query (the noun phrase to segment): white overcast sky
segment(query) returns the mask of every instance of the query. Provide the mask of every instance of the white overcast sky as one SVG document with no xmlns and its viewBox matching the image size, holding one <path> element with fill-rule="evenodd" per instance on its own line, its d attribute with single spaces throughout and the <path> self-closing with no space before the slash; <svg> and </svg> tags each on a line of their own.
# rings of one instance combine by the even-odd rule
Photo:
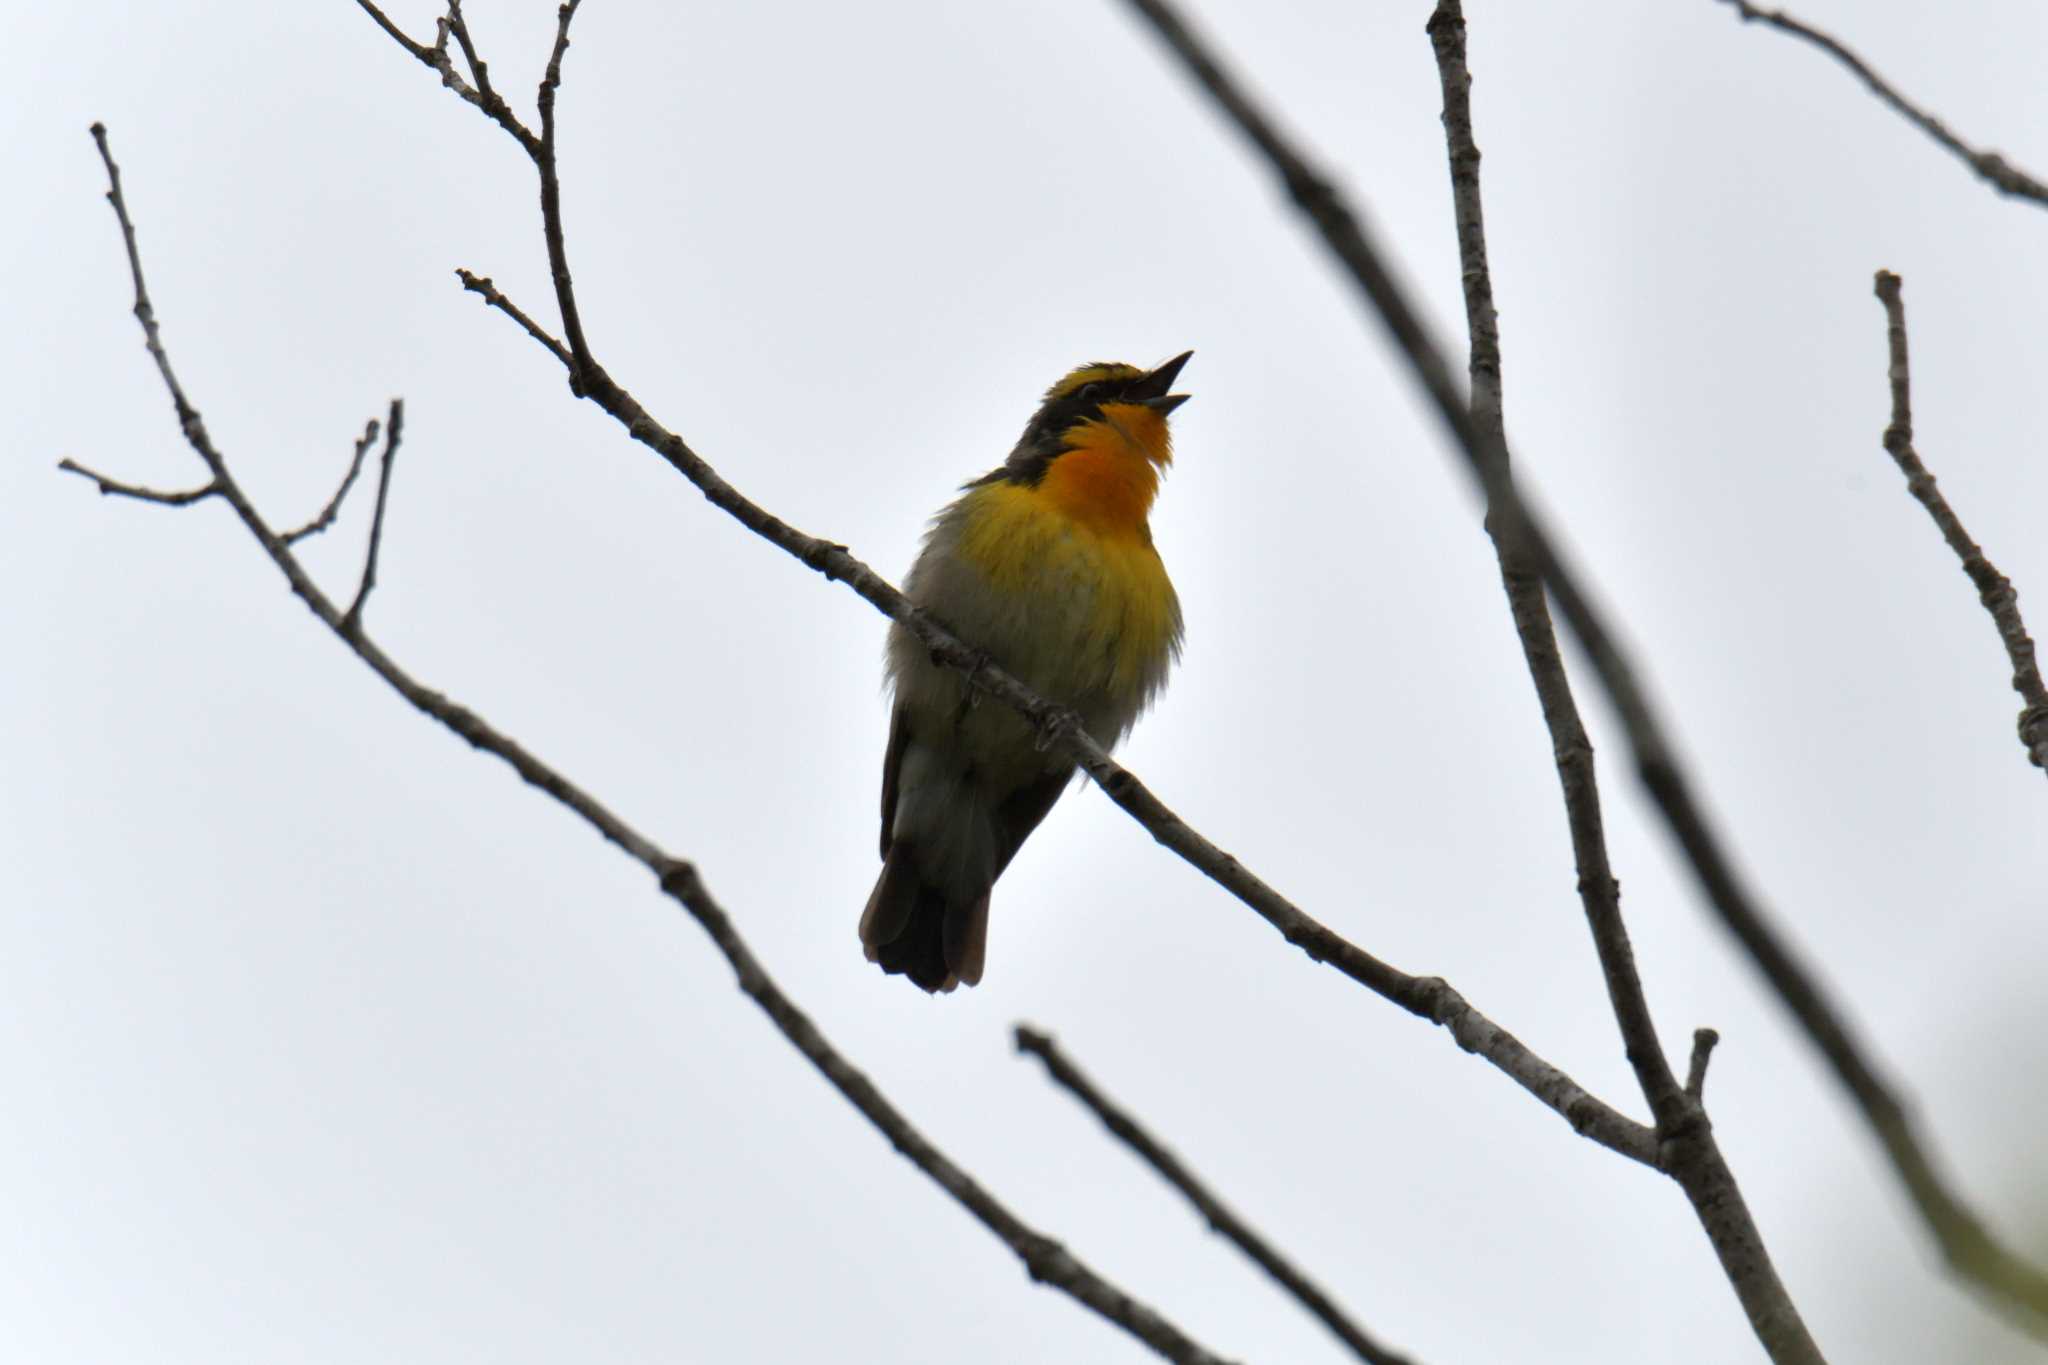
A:
<svg viewBox="0 0 2048 1365">
<path fill-rule="evenodd" d="M 1071 793 L 997 888 L 986 984 L 934 1001 L 862 961 L 854 925 L 875 872 L 882 618 L 727 519 L 566 387 L 555 363 L 455 284 L 459 265 L 548 310 L 534 181 L 522 155 L 342 0 L 119 5 L 16 5 L 5 94 L 8 432 L 0 479 L 0 793 L 0 1335 L 17 1361 L 1127 1361 L 1144 1350 L 1025 1274 L 839 1099 L 743 998 L 702 933 L 589 829 L 404 705 L 310 618 L 222 505 L 175 511 L 104 500 L 53 467 L 65 455 L 166 487 L 199 477 L 140 344 L 89 122 L 109 124 L 174 359 L 220 446 L 277 524 L 318 508 L 364 421 L 403 394 L 409 416 L 369 627 L 416 674 L 503 726 L 701 871 L 778 980 L 929 1135 L 1016 1209 L 1220 1353 L 1248 1361 L 1338 1361 L 1342 1351 L 1008 1046 L 1015 1020 L 1042 1025 L 1370 1327 L 1421 1362 L 1727 1362 L 1760 1356 L 1677 1187 L 1596 1147 L 1437 1031 L 1305 959 L 1089 789 Z M 1124 756 L 1183 815 L 1343 934 L 1411 972 L 1436 973 L 1612 1104 L 1641 1115 L 1580 915 L 1547 744 L 1468 487 L 1406 374 L 1270 180 L 1118 3 L 587 3 L 560 102 L 571 253 L 591 338 L 610 371 L 753 498 L 897 577 L 932 509 L 1007 451 L 1040 389 L 1074 362 L 1195 354 L 1155 531 L 1190 621 L 1185 666 Z M 1511 426 L 1525 472 L 1635 649 L 1744 868 L 1908 1093 L 1966 1194 L 2036 1259 L 2048 1258 L 2042 974 L 2048 955 L 2048 792 L 2015 743 L 2006 663 L 1973 592 L 1878 445 L 1887 407 L 1877 267 L 1905 275 L 1922 454 L 2048 633 L 2048 212 L 1998 198 L 1819 55 L 1705 0 L 1474 0 L 1471 44 Z M 1666 1045 L 1722 1030 L 1708 1097 L 1725 1150 L 1817 1339 L 1838 1361 L 2020 1360 L 2023 1343 L 1950 1284 L 1843 1093 L 1709 916 L 1631 780 L 1613 717 L 1583 680 L 1629 923 Z M 1192 13 L 1364 206 L 1448 337 L 1462 318 L 1426 3 L 1204 3 Z M 1968 136 L 2048 173 L 2047 11 L 2032 1 L 1803 0 L 1802 7 Z M 502 89 L 529 102 L 553 23 L 540 0 L 473 0 L 473 21 Z M 306 555 L 332 592 L 353 587 L 368 499 Z M 420 36 L 435 5 L 391 7 Z"/>
</svg>

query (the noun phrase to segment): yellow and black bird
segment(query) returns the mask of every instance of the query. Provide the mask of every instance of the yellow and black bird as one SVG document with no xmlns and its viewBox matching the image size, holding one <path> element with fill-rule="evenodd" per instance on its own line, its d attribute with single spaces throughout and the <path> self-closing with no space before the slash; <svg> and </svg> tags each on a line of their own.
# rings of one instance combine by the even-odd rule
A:
<svg viewBox="0 0 2048 1365">
<path fill-rule="evenodd" d="M 1110 362 L 1081 366 L 1052 386 L 1005 463 L 972 483 L 933 520 L 903 589 L 910 599 L 1044 698 L 1077 712 L 1087 732 L 1104 747 L 1118 743 L 1162 688 L 1183 638 L 1181 609 L 1150 535 L 1148 516 L 1171 451 L 1167 416 L 1188 397 L 1169 392 L 1192 351 L 1150 370 Z M 890 627 L 886 667 L 895 702 L 883 770 L 880 844 L 884 865 L 859 924 L 867 958 L 933 992 L 981 981 L 991 886 L 1072 778 L 1073 763 L 1044 746 L 1031 725 L 1006 705 L 978 705 L 961 673 L 934 662 L 912 633 L 898 623 Z"/>
</svg>

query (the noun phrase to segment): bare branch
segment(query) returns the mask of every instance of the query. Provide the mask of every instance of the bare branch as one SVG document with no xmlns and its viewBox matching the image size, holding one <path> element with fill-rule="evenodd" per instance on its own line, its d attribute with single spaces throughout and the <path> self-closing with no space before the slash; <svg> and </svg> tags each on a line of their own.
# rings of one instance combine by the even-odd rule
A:
<svg viewBox="0 0 2048 1365">
<path fill-rule="evenodd" d="M 108 201 L 115 211 L 122 235 L 134 293 L 132 310 L 142 328 L 147 349 L 172 400 L 182 436 L 201 457 L 218 480 L 221 474 L 200 414 L 188 400 L 162 344 L 160 328 L 145 285 L 134 226 L 126 208 L 119 168 L 111 156 L 103 123 L 95 121 L 89 128 L 109 179 Z"/>
<path fill-rule="evenodd" d="M 360 659 L 414 706 L 472 745 L 505 761 L 522 778 L 582 818 L 594 830 L 655 874 L 663 891 L 689 911 L 727 959 L 740 986 L 784 1035 L 901 1153 L 1001 1239 L 1024 1264 L 1032 1279 L 1056 1287 L 1179 1365 L 1225 1365 L 1154 1310 L 1102 1278 L 1055 1241 L 1024 1223 L 920 1133 L 825 1037 L 764 970 L 691 864 L 671 856 L 571 781 L 473 711 L 418 682 L 367 635 L 313 581 L 284 540 L 257 511 L 209 442 L 199 450 L 214 475 L 218 495 L 228 502 L 300 598 Z M 190 410 L 157 343 L 153 322 L 146 306 L 138 308 L 151 348 L 182 415 Z M 117 181 L 111 199 L 130 245 L 132 266 L 141 295 L 140 264 L 133 252 L 133 233 Z M 387 478 L 400 420 L 395 409 L 384 454 Z M 94 124 L 94 134 L 113 176 L 103 128 Z M 197 416 L 184 426 L 190 438 Z"/>
<path fill-rule="evenodd" d="M 1113 1135 L 1126 1144 L 1195 1206 L 1213 1230 L 1232 1241 L 1368 1365 L 1410 1365 L 1409 1359 L 1377 1343 L 1319 1288 L 1201 1183 L 1174 1154 L 1155 1140 L 1136 1120 L 1107 1096 L 1063 1054 L 1052 1037 L 1020 1023 L 1013 1031 L 1017 1051 L 1038 1057 L 1053 1080 L 1086 1105 Z"/>
<path fill-rule="evenodd" d="M 1679 1088 L 1660 1043 L 1636 966 L 1606 845 L 1593 748 L 1575 701 L 1545 599 L 1542 575 L 1521 545 L 1498 534 L 1491 507 L 1487 517 L 1511 614 L 1552 745 L 1578 873 L 1578 887 L 1627 1054 L 1646 1100 L 1662 1123 L 1679 1118 Z M 1473 420 L 1503 463 L 1497 481 L 1509 487 L 1497 316 L 1486 249 L 1479 169 L 1481 157 L 1473 135 L 1464 20 L 1459 0 L 1441 0 L 1427 25 L 1438 63 L 1468 326 Z"/>
<path fill-rule="evenodd" d="M 487 65 L 479 55 L 467 25 L 460 0 L 449 0 L 444 24 L 446 32 L 454 37 L 461 49 L 479 99 L 479 106 L 503 123 L 512 117 L 509 109 L 491 85 Z"/>
<path fill-rule="evenodd" d="M 411 55 L 430 67 L 439 70 L 440 66 L 437 56 L 438 49 L 419 43 L 408 36 L 371 0 L 358 0 L 359 5 L 382 30 Z"/>
<path fill-rule="evenodd" d="M 1157 839 L 1252 909 L 1316 961 L 1325 962 L 1411 1013 L 1447 1028 L 1460 1047 L 1484 1058 L 1567 1121 L 1573 1130 L 1632 1160 L 1655 1166 L 1659 1158 L 1655 1133 L 1598 1099 L 1480 1012 L 1441 978 L 1411 976 L 1377 959 L 1309 916 L 1184 822 L 1087 734 L 1069 712 L 1044 700 L 909 602 L 898 590 L 842 545 L 803 533 L 745 497 L 680 437 L 660 423 L 592 357 L 582 360 L 553 340 L 485 281 L 459 271 L 465 285 L 512 318 L 569 369 L 573 388 L 615 418 L 633 439 L 649 447 L 695 485 L 713 505 L 824 576 L 844 583 L 879 611 L 912 631 L 934 659 L 962 672 L 972 686 L 1016 709 Z M 559 195 L 543 195 L 543 227 L 552 260 L 563 259 Z M 574 316 L 574 290 L 564 265 L 555 279 L 565 316 Z M 549 68 L 556 71 L 566 43 L 567 5 Z"/>
<path fill-rule="evenodd" d="M 344 625 L 352 631 L 360 631 L 363 608 L 375 584 L 391 476 L 402 434 L 403 416 L 403 401 L 395 398 L 391 403 L 380 464 L 379 478 L 364 567 L 356 594 L 343 619 Z"/>
<path fill-rule="evenodd" d="M 1980 177 L 2004 194 L 2048 205 L 2048 186 L 2005 161 L 1998 153 L 1973 149 L 1952 134 L 1941 121 L 1926 113 L 1893 88 L 1854 53 L 1827 34 L 1809 26 L 1781 11 L 1764 10 L 1742 0 L 1721 0 L 1734 6 L 1743 22 L 1759 22 L 1799 38 L 1829 54 L 1858 77 L 1881 100 L 1969 166 Z"/>
<path fill-rule="evenodd" d="M 376 441 L 381 429 L 379 421 L 372 418 L 366 425 L 363 435 L 354 442 L 351 462 L 337 490 L 315 518 L 304 525 L 281 535 L 285 544 L 292 545 L 305 538 L 325 531 L 335 522 L 342 505 L 359 475 L 368 449 Z M 398 400 L 393 400 L 393 413 L 397 410 Z"/>
<path fill-rule="evenodd" d="M 566 368 L 574 369 L 574 361 L 566 347 L 548 333 L 498 289 L 490 277 L 479 277 L 465 269 L 458 268 L 456 272 L 467 291 L 479 294 L 489 307 L 498 309 L 514 320 L 533 339 L 549 350 Z"/>
<path fill-rule="evenodd" d="M 544 239 L 567 344 L 573 360 L 570 370 L 571 391 L 583 397 L 595 364 L 583 332 L 566 251 L 556 147 L 555 101 L 561 85 L 561 68 L 569 43 L 569 29 L 580 0 L 568 0 L 559 7 L 556 37 L 537 96 L 542 126 L 541 144 L 535 159 L 540 179 Z"/>
<path fill-rule="evenodd" d="M 1882 442 L 1907 480 L 1908 491 L 1925 507 L 1979 592 L 1979 598 L 1994 620 L 2014 670 L 2011 684 L 2027 704 L 2018 721 L 2020 739 L 2035 764 L 2048 768 L 2048 693 L 2037 665 L 2035 647 L 2018 612 L 2016 592 L 1968 534 L 1913 447 L 1909 356 L 1900 276 L 1885 270 L 1875 275 L 1875 292 L 1886 312 L 1892 414 Z M 1999 1243 L 1973 1212 L 1947 1189 L 1928 1155 L 1913 1143 L 1901 1120 L 1897 1130 L 1880 1130 L 1919 1210 L 1934 1233 L 1950 1266 L 2026 1313 L 2021 1324 L 2038 1335 L 2048 1336 L 2048 1274 Z"/>
<path fill-rule="evenodd" d="M 193 489 L 165 491 L 123 482 L 97 472 L 67 457 L 59 461 L 58 469 L 80 475 L 94 482 L 102 496 L 119 496 L 168 506 L 184 506 L 216 495 L 220 492 L 217 483 L 211 482 Z"/>
<path fill-rule="evenodd" d="M 488 83 L 487 68 L 477 55 L 460 12 L 460 0 L 451 0 L 448 13 L 439 23 L 437 41 L 431 48 L 410 38 L 370 0 L 356 0 L 365 13 L 406 52 L 439 74 L 443 85 L 480 110 L 512 136 L 531 157 L 539 156 L 540 142 Z M 457 72 L 446 44 L 452 34 L 460 45 L 477 83 L 466 82 Z"/>
<path fill-rule="evenodd" d="M 569 44 L 569 27 L 582 0 L 564 0 L 557 10 L 557 30 L 540 89 L 540 101 L 544 114 L 553 94 L 561 85 L 561 66 Z"/>
<path fill-rule="evenodd" d="M 1270 161 L 1298 206 L 1313 221 L 1393 338 L 1486 495 L 1501 534 L 1528 554 L 1596 671 L 1624 725 L 1639 778 L 1678 841 L 1715 912 L 1738 940 L 1862 1109 L 1908 1187 L 1933 1179 L 1931 1162 L 1902 1105 L 1853 1035 L 1840 1007 L 1784 938 L 1736 872 L 1733 860 L 1694 794 L 1692 783 L 1621 646 L 1545 527 L 1506 479 L 1506 453 L 1476 425 L 1437 345 L 1353 213 L 1328 180 L 1282 137 L 1162 0 L 1128 0 L 1155 28 L 1216 102 Z M 2048 1320 L 2048 1287 L 2007 1280 L 2029 1312 Z"/>
<path fill-rule="evenodd" d="M 1687 1095 L 1696 1102 L 1703 1101 L 1703 1092 L 1708 1066 L 1712 1053 L 1721 1039 L 1716 1029 L 1700 1028 L 1694 1031 L 1693 1047 L 1685 1089 Z"/>
<path fill-rule="evenodd" d="M 1441 0 L 1427 27 L 1437 59 L 1471 349 L 1472 419 L 1497 464 L 1488 487 L 1488 522 L 1512 616 L 1552 744 L 1577 868 L 1579 892 L 1625 1052 L 1653 1114 L 1663 1149 L 1662 1168 L 1677 1179 L 1700 1219 L 1754 1329 L 1776 1361 L 1818 1361 L 1821 1356 L 1775 1268 L 1693 1090 L 1682 1092 L 1658 1037 L 1620 908 L 1619 889 L 1608 856 L 1592 746 L 1579 713 L 1548 610 L 1542 573 L 1529 557 L 1524 540 L 1498 534 L 1496 490 L 1514 487 L 1505 435 L 1499 338 L 1485 240 L 1479 151 L 1473 134 L 1464 18 L 1459 0 Z"/>
<path fill-rule="evenodd" d="M 1882 443 L 1907 479 L 1908 490 L 1925 508 L 1976 588 L 1981 602 L 1992 617 L 2013 669 L 2011 685 L 2025 703 L 2017 722 L 2018 737 L 2034 765 L 2048 770 L 2048 692 L 2037 662 L 2036 649 L 2018 609 L 2018 594 L 2009 580 L 1993 566 L 1963 526 L 1914 448 L 1910 390 L 1910 374 L 1901 277 L 1886 270 L 1875 275 L 1875 291 L 1886 312 L 1892 410 Z"/>
</svg>

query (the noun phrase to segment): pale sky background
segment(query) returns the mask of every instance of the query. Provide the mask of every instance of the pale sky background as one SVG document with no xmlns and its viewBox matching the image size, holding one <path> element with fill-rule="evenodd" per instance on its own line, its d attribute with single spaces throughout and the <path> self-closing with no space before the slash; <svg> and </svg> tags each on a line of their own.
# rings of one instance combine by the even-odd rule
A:
<svg viewBox="0 0 2048 1365">
<path fill-rule="evenodd" d="M 1014 1021 L 1041 1025 L 1377 1334 L 1424 1362 L 1727 1362 L 1762 1358 L 1678 1188 L 1593 1146 L 1447 1037 L 1309 961 L 1089 789 L 1072 791 L 997 888 L 986 984 L 936 1001 L 863 962 L 854 925 L 875 873 L 882 618 L 738 526 L 566 388 L 556 363 L 455 284 L 462 265 L 549 311 L 533 179 L 519 151 L 342 0 L 14 6 L 6 114 L 9 426 L 0 477 L 4 905 L 0 905 L 0 1358 L 35 1362 L 1139 1361 L 1143 1347 L 1046 1289 L 886 1145 L 736 992 L 727 965 L 636 864 L 400 701 L 310 619 L 221 504 L 177 511 L 103 500 L 53 466 L 64 455 L 161 486 L 199 480 L 141 344 L 88 122 L 109 124 L 175 363 L 246 486 L 280 526 L 318 508 L 364 421 L 403 394 L 409 414 L 370 629 L 415 674 L 506 728 L 702 872 L 779 981 L 928 1134 L 1016 1210 L 1226 1357 L 1334 1362 L 1343 1351 L 1008 1045 Z M 897 577 L 952 487 L 1001 460 L 1043 387 L 1074 362 L 1195 354 L 1155 531 L 1190 620 L 1184 669 L 1122 756 L 1188 819 L 1339 931 L 1409 971 L 1435 973 L 1609 1102 L 1641 1115 L 1581 918 L 1549 752 L 1469 489 L 1405 373 L 1266 174 L 1117 3 L 697 5 L 589 0 L 560 102 L 570 245 L 591 338 L 613 373 L 753 498 Z M 1476 2 L 1469 19 L 1511 428 L 1526 476 L 1624 628 L 1741 863 L 1923 1115 L 1946 1166 L 2004 1236 L 2048 1260 L 2042 971 L 2048 956 L 2048 788 L 2015 744 L 2006 662 L 1973 592 L 1878 445 L 1888 406 L 1875 268 L 1905 275 L 1922 454 L 2048 633 L 2048 212 L 1998 198 L 1819 55 L 1710 3 Z M 1817 1339 L 1836 1361 L 2025 1360 L 2034 1352 L 1950 1283 L 1844 1094 L 1707 913 L 1630 778 L 1616 726 L 1583 677 L 1628 919 L 1666 1045 L 1721 1029 L 1708 1098 L 1725 1149 Z M 1462 321 L 1427 3 L 1205 3 L 1192 13 L 1364 206 L 1448 337 Z M 2030 1 L 1805 0 L 1799 13 L 1834 30 L 1962 134 L 2048 172 L 2047 11 Z M 501 88 L 530 108 L 553 5 L 475 0 L 471 15 Z M 368 496 L 306 556 L 333 593 L 353 589 Z M 423 37 L 433 4 L 392 6 Z"/>
</svg>

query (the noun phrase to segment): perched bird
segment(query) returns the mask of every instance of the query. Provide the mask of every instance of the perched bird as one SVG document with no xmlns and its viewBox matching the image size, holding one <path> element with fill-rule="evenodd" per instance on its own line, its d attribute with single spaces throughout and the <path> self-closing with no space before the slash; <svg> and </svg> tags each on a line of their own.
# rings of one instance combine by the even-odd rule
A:
<svg viewBox="0 0 2048 1365">
<path fill-rule="evenodd" d="M 1149 371 L 1124 364 L 1082 365 L 1053 385 L 1004 464 L 973 482 L 934 518 L 903 588 L 909 599 L 1047 700 L 1075 711 L 1095 741 L 1113 747 L 1161 690 L 1182 641 L 1181 609 L 1150 535 L 1148 515 L 1171 452 L 1167 416 L 1188 398 L 1169 391 L 1192 351 Z M 932 992 L 981 981 L 991 886 L 1061 794 L 1075 770 L 1070 760 L 1046 747 L 1030 724 L 1004 704 L 978 704 L 961 672 L 935 663 L 911 631 L 896 622 L 890 628 L 886 664 L 894 708 L 883 768 L 880 846 L 884 864 L 861 918 L 860 934 L 868 959 Z"/>
</svg>

